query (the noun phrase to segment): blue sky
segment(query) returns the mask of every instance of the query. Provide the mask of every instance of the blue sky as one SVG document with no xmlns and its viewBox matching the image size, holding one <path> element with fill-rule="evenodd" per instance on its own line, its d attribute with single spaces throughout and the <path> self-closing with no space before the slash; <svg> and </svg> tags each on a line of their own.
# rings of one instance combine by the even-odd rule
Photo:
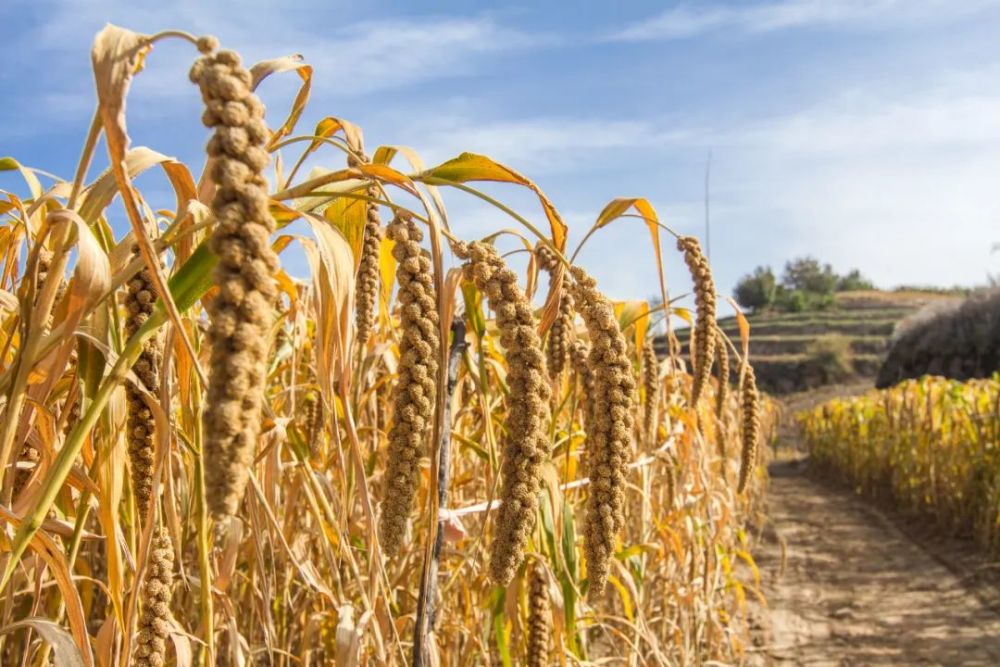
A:
<svg viewBox="0 0 1000 667">
<path fill-rule="evenodd" d="M 7 0 L 0 8 L 7 43 L 0 77 L 5 99 L 0 111 L 0 153 L 68 178 L 72 173 L 94 102 L 88 52 L 94 34 L 108 21 L 145 33 L 171 28 L 216 35 L 250 62 L 299 51 L 316 69 L 312 100 L 298 130 L 307 131 L 324 115 L 342 116 L 363 126 L 367 145 L 411 145 L 430 165 L 467 150 L 487 154 L 529 175 L 544 189 L 571 225 L 571 241 L 581 237 L 605 203 L 616 196 L 646 196 L 665 222 L 682 233 L 702 234 L 705 158 L 712 151 L 712 259 L 721 292 L 759 263 L 779 267 L 792 256 L 811 253 L 844 271 L 857 266 L 879 284 L 979 284 L 1000 269 L 1000 253 L 989 253 L 1000 234 L 1000 0 L 884 0 L 652 3 L 459 3 L 225 2 L 203 7 L 197 2 Z M 194 53 L 187 43 L 158 44 L 130 92 L 128 111 L 132 140 L 198 166 L 206 135 L 198 120 L 200 100 L 185 74 Z M 624 220 L 596 236 L 580 256 L 613 298 L 644 298 L 658 291 L 645 230 Z M 512 221 L 457 192 L 445 192 L 452 225 L 464 237 L 481 236 Z M 294 75 L 266 81 L 263 94 L 278 124 L 297 86 Z M 543 218 L 527 193 L 501 187 L 503 197 L 535 221 Z M 680 258 L 668 253 L 668 282 L 675 294 L 688 288 Z M 173 205 L 162 181 L 151 175 L 138 183 L 149 198 Z M 0 176 L 0 188 L 17 187 L 10 174 Z"/>
</svg>

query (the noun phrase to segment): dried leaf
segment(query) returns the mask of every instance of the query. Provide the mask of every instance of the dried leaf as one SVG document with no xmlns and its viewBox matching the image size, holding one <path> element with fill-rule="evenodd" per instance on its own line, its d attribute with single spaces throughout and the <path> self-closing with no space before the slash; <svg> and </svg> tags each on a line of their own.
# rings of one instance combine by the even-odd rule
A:
<svg viewBox="0 0 1000 667">
<path fill-rule="evenodd" d="M 438 179 L 458 183 L 465 183 L 471 181 L 488 181 L 517 184 L 528 188 L 536 194 L 542 206 L 550 225 L 552 242 L 561 253 L 565 248 L 567 228 L 553 204 L 535 184 L 524 176 L 510 168 L 494 161 L 488 157 L 471 153 L 464 153 L 455 158 L 414 176 L 413 180 Z"/>
<path fill-rule="evenodd" d="M 35 631 L 52 647 L 55 667 L 81 667 L 87 664 L 79 648 L 75 644 L 71 635 L 60 626 L 45 618 L 28 618 L 10 624 L 0 629 L 0 635 L 12 632 L 19 629 L 29 628 Z"/>
</svg>

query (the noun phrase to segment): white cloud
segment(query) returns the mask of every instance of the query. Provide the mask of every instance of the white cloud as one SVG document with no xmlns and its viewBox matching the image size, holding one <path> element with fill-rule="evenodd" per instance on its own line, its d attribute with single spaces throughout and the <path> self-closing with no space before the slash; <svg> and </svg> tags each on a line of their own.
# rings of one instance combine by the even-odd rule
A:
<svg viewBox="0 0 1000 667">
<path fill-rule="evenodd" d="M 810 108 L 722 132 L 715 152 L 722 167 L 716 189 L 724 205 L 738 208 L 715 216 L 720 229 L 715 247 L 733 255 L 722 260 L 731 265 L 746 240 L 746 227 L 767 230 L 770 243 L 762 244 L 759 262 L 771 253 L 775 265 L 796 254 L 813 253 L 843 269 L 856 265 L 884 286 L 905 283 L 981 283 L 988 272 L 998 269 L 997 257 L 989 254 L 990 245 L 1000 239 L 1000 195 L 995 174 L 1000 173 L 1000 92 L 995 92 L 996 67 L 953 74 L 914 93 L 890 95 L 877 90 L 858 90 Z M 736 243 L 727 243 L 724 228 L 743 227 Z M 786 233 L 773 233 L 782 224 Z"/>
<path fill-rule="evenodd" d="M 37 111 L 37 99 L 31 99 L 31 91 L 69 103 L 71 110 L 91 104 L 90 65 L 87 55 L 94 35 L 109 19 L 118 25 L 149 34 L 172 27 L 195 34 L 216 34 L 224 47 L 238 50 L 248 63 L 298 52 L 315 70 L 314 97 L 337 98 L 366 95 L 474 74 L 486 60 L 516 51 L 544 47 L 557 42 L 553 36 L 521 31 L 504 25 L 485 13 L 467 17 L 444 15 L 374 21 L 350 20 L 351 10 L 345 7 L 310 8 L 302 12 L 287 4 L 261 1 L 203 3 L 196 0 L 178 0 L 151 6 L 126 0 L 51 0 L 44 4 L 37 23 L 17 37 L 8 64 L 16 69 L 19 57 L 37 68 L 39 55 L 55 63 L 21 85 L 20 103 Z M 159 43 L 147 59 L 147 68 L 135 79 L 136 103 L 153 102 L 152 112 L 166 113 L 169 101 L 192 97 L 186 73 L 196 53 L 189 45 L 174 40 Z M 65 122 L 67 114 L 59 105 L 44 105 L 41 113 L 55 122 Z M 267 83 L 267 88 L 296 86 L 297 78 L 288 76 L 288 83 Z"/>
<path fill-rule="evenodd" d="M 571 227 L 576 241 L 594 219 L 601 204 L 615 196 L 640 193 L 651 197 L 663 220 L 679 231 L 701 235 L 704 215 L 700 178 L 704 151 L 712 146 L 715 156 L 712 193 L 713 256 L 719 287 L 728 291 L 740 274 L 766 262 L 780 270 L 785 261 L 799 254 L 814 254 L 843 271 L 856 266 L 884 286 L 906 283 L 980 284 L 1000 263 L 989 247 L 1000 239 L 1000 195 L 995 182 L 1000 169 L 1000 94 L 990 84 L 1000 73 L 995 66 L 946 74 L 907 91 L 874 83 L 830 96 L 816 104 L 730 124 L 710 125 L 695 117 L 606 120 L 596 117 L 539 117 L 483 123 L 464 116 L 412 119 L 420 128 L 400 128 L 406 135 L 421 137 L 419 148 L 429 164 L 467 150 L 485 153 L 533 176 L 559 206 L 595 206 L 594 210 L 575 209 Z M 646 230 L 618 223 L 593 239 L 582 256 L 611 295 L 619 298 L 647 296 L 655 285 L 655 269 L 650 257 L 632 259 L 637 242 L 644 247 Z M 512 222 L 490 211 L 473 212 L 461 204 L 452 208 L 456 224 L 473 237 Z M 505 191 L 502 198 L 537 221 L 536 206 L 525 193 Z M 682 266 L 668 260 L 668 277 L 676 292 L 687 289 Z M 585 172 L 607 173 L 598 190 L 570 182 Z M 694 173 L 679 186 L 677 174 Z"/>
<path fill-rule="evenodd" d="M 609 39 L 613 41 L 635 41 L 684 39 L 715 31 L 730 30 L 746 33 L 762 33 L 802 27 L 843 27 L 866 28 L 944 20 L 968 15 L 997 4 L 996 0 L 968 0 L 961 2 L 937 0 L 783 0 L 758 4 L 746 3 L 713 6 L 704 3 L 678 6 L 665 11 L 658 15 L 632 24 L 612 34 Z"/>
<path fill-rule="evenodd" d="M 429 164 L 440 161 L 466 151 L 485 154 L 516 169 L 534 173 L 556 171 L 572 167 L 578 171 L 587 160 L 596 166 L 603 152 L 639 147 L 650 142 L 663 144 L 663 131 L 656 123 L 647 121 L 607 120 L 598 118 L 541 116 L 493 121 L 476 120 L 470 116 L 437 116 L 413 119 L 414 127 L 407 129 L 407 135 L 419 137 L 418 147 Z"/>
</svg>

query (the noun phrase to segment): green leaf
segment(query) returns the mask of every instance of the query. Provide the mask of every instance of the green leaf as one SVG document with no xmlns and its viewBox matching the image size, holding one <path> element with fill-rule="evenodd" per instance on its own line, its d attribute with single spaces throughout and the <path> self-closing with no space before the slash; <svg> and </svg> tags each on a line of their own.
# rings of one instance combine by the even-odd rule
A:
<svg viewBox="0 0 1000 667">
<path fill-rule="evenodd" d="M 203 241 L 196 249 L 185 263 L 168 281 L 168 285 L 179 312 L 183 312 L 193 306 L 208 290 L 212 285 L 212 272 L 219 258 L 210 251 L 207 241 Z M 157 301 L 156 313 L 164 312 L 164 307 L 162 301 Z"/>
</svg>

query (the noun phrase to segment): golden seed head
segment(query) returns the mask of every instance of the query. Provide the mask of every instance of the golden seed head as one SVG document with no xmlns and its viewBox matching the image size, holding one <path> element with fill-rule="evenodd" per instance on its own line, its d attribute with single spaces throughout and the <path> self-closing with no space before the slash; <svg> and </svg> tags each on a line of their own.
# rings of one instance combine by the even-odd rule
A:
<svg viewBox="0 0 1000 667">
<path fill-rule="evenodd" d="M 552 378 L 558 377 L 564 369 L 570 353 L 570 345 L 575 313 L 575 307 L 572 295 L 568 287 L 568 277 L 563 277 L 559 297 L 559 311 L 549 330 L 546 342 L 546 357 L 548 372 Z M 550 289 L 558 289 L 559 273 L 562 266 L 553 251 L 546 245 L 541 243 L 536 246 L 536 254 L 540 266 L 550 274 Z"/>
<path fill-rule="evenodd" d="M 548 417 L 549 385 L 545 382 L 546 368 L 530 303 L 518 284 L 516 275 L 507 265 L 493 246 L 479 242 L 455 247 L 456 254 L 466 261 L 462 271 L 487 297 L 490 307 L 494 310 L 501 343 L 505 349 L 508 363 L 508 409 L 501 467 L 501 499 L 491 551 L 490 570 L 493 581 L 504 586 L 512 580 L 523 560 L 526 546 L 535 524 L 541 480 L 541 468 L 549 453 L 549 445 L 544 423 Z"/>
<path fill-rule="evenodd" d="M 741 388 L 742 432 L 742 452 L 740 473 L 737 491 L 743 494 L 756 466 L 760 420 L 758 409 L 759 397 L 753 368 L 747 364 L 745 369 Z"/>
<path fill-rule="evenodd" d="M 363 347 L 367 343 L 374 325 L 374 307 L 377 300 L 380 274 L 379 259 L 382 233 L 381 228 L 381 221 L 378 204 L 372 201 L 366 201 L 366 220 L 364 228 L 364 234 L 357 276 L 355 298 L 355 322 L 358 342 Z M 365 194 L 371 199 L 378 198 L 379 190 L 378 186 L 370 186 Z M 351 155 L 348 160 L 349 164 L 359 160 Z"/>
<path fill-rule="evenodd" d="M 243 496 L 261 424 L 260 415 L 264 395 L 272 309 L 276 293 L 274 277 L 279 262 L 270 245 L 270 235 L 276 227 L 270 212 L 264 170 L 269 160 L 266 145 L 268 133 L 263 121 L 264 108 L 258 97 L 250 91 L 251 75 L 233 51 L 214 51 L 199 58 L 191 69 L 191 79 L 199 85 L 205 105 L 203 122 L 215 131 L 207 145 L 211 177 L 217 188 L 211 207 L 217 221 L 209 245 L 219 260 L 213 277 L 218 291 L 207 307 L 211 323 L 208 334 L 211 345 L 210 372 L 204 421 L 205 437 L 204 450 L 207 506 L 217 520 L 235 514 Z M 218 46 L 207 40 L 201 46 Z"/>
<path fill-rule="evenodd" d="M 166 663 L 167 643 L 170 625 L 170 607 L 172 595 L 174 559 L 173 547 L 166 529 L 160 527 L 155 531 L 150 544 L 150 552 L 148 557 L 146 579 L 143 586 L 141 602 L 142 606 L 132 665 L 136 667 L 160 667 Z"/>
<path fill-rule="evenodd" d="M 660 365 L 654 348 L 652 336 L 647 336 L 642 351 L 642 377 L 645 394 L 643 433 L 651 445 L 655 445 L 656 425 L 657 410 L 660 396 L 660 384 L 659 379 Z"/>
<path fill-rule="evenodd" d="M 609 572 L 610 560 L 614 553 L 617 533 L 624 527 L 625 494 L 631 435 L 633 426 L 632 399 L 636 386 L 632 365 L 627 353 L 627 345 L 610 301 L 597 289 L 596 281 L 579 267 L 573 267 L 574 297 L 589 334 L 591 345 L 588 361 L 591 405 L 588 411 L 586 453 L 590 482 L 586 521 L 585 548 L 591 596 L 596 596 L 604 590 Z"/>
<path fill-rule="evenodd" d="M 527 658 L 526 663 L 529 667 L 544 667 L 550 664 L 549 658 L 550 650 L 550 636 L 552 631 L 550 602 L 548 592 L 548 576 L 544 565 L 541 560 L 536 559 L 528 569 L 528 624 Z"/>
<path fill-rule="evenodd" d="M 153 336 L 145 341 L 141 352 L 131 370 L 139 383 L 129 380 L 125 383 L 126 403 L 126 434 L 130 463 L 132 486 L 138 515 L 145 520 L 151 500 L 155 455 L 155 419 L 147 403 L 147 397 L 156 398 L 160 388 L 159 370 L 162 361 L 163 343 L 161 336 Z M 152 274 L 145 268 L 128 282 L 125 298 L 126 317 L 125 322 L 126 337 L 132 337 L 152 314 L 156 295 Z"/>
<path fill-rule="evenodd" d="M 691 406 L 696 405 L 711 372 L 712 357 L 715 350 L 716 324 L 716 292 L 710 268 L 697 239 L 693 237 L 683 237 L 678 240 L 677 249 L 682 251 L 694 285 L 696 309 L 696 320 L 692 334 L 693 338 L 691 352 L 694 358 L 692 375 L 693 379 L 691 395 Z"/>
<path fill-rule="evenodd" d="M 730 371 L 728 350 L 725 339 L 721 332 L 716 332 L 716 355 L 717 381 L 716 404 L 716 415 L 721 420 L 728 391 Z"/>
<path fill-rule="evenodd" d="M 400 332 L 398 379 L 393 392 L 393 421 L 389 432 L 380 526 L 381 546 L 387 555 L 395 555 L 404 540 L 420 477 L 419 462 L 432 429 L 436 403 L 440 345 L 437 299 L 430 259 L 420 244 L 424 234 L 410 216 L 397 215 L 387 228 L 388 237 L 396 242 L 392 252 L 397 262 L 398 299 L 400 304 Z"/>
</svg>

